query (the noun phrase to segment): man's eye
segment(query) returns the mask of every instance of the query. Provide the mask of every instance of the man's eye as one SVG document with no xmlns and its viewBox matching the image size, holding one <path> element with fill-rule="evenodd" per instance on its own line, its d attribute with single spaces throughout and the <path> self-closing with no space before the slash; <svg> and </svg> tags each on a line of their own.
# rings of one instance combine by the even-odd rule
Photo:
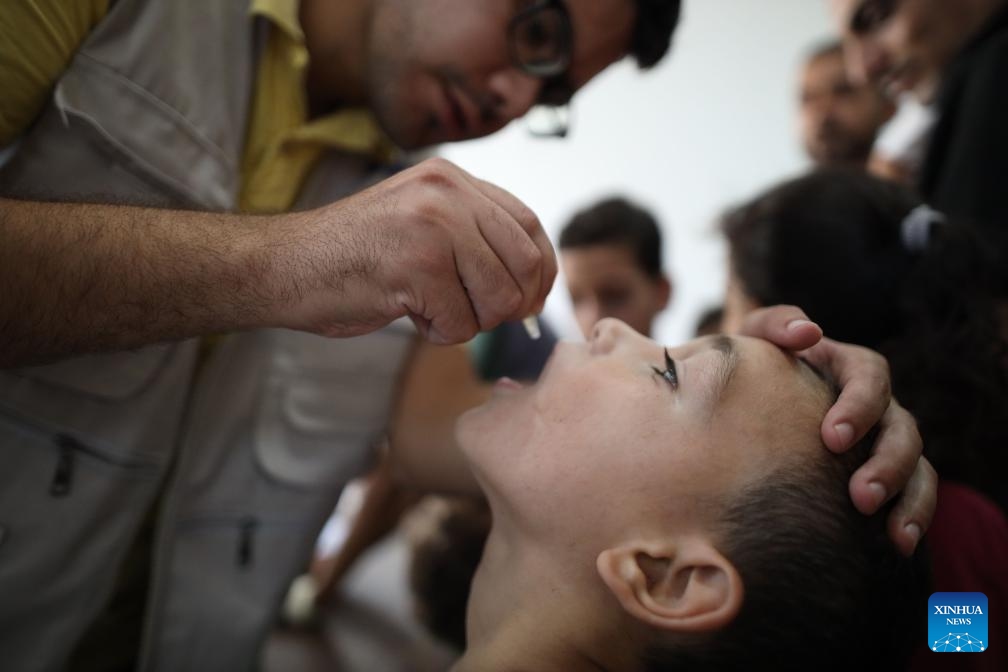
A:
<svg viewBox="0 0 1008 672">
<path fill-rule="evenodd" d="M 894 4 L 894 0 L 869 0 L 862 4 L 853 17 L 851 23 L 852 30 L 857 34 L 864 34 L 873 31 L 890 18 L 895 9 Z"/>
<path fill-rule="evenodd" d="M 550 47 L 553 41 L 553 36 L 549 26 L 542 19 L 532 19 L 526 23 L 522 32 L 521 37 L 525 47 L 534 50 L 541 50 Z"/>
</svg>

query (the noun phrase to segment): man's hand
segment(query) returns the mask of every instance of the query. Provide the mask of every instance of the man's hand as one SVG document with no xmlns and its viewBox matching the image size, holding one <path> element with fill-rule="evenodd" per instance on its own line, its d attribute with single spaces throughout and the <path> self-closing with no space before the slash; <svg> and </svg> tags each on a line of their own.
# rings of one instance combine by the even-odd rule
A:
<svg viewBox="0 0 1008 672">
<path fill-rule="evenodd" d="M 290 303 L 280 306 L 282 326 L 333 336 L 351 336 L 366 333 L 408 314 L 426 339 L 438 344 L 460 343 L 505 321 L 540 312 L 558 270 L 555 253 L 535 214 L 514 196 L 442 159 L 431 159 L 400 173 L 360 193 L 325 208 L 295 215 L 276 231 L 276 245 L 282 259 L 278 276 Z"/>
<path fill-rule="evenodd" d="M 862 513 L 872 514 L 897 493 L 901 495 L 888 520 L 889 535 L 904 554 L 910 555 L 930 523 L 935 510 L 937 479 L 935 471 L 921 453 L 923 446 L 913 417 L 891 397 L 889 370 L 885 359 L 871 350 L 823 338 L 821 329 L 809 320 L 801 309 L 791 306 L 776 306 L 755 311 L 746 318 L 740 333 L 766 339 L 803 357 L 832 376 L 841 387 L 840 397 L 823 420 L 822 435 L 827 448 L 835 452 L 842 452 L 850 448 L 878 423 L 880 430 L 870 457 L 853 475 L 850 482 L 850 494 L 855 505 Z"/>
</svg>

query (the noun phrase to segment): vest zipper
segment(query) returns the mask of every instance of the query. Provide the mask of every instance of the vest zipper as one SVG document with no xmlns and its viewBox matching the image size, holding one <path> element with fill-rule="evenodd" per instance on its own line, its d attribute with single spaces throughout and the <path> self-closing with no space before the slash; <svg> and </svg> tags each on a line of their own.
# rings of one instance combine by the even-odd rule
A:
<svg viewBox="0 0 1008 672">
<path fill-rule="evenodd" d="M 247 517 L 242 519 L 239 525 L 239 536 L 237 549 L 236 564 L 242 568 L 248 568 L 253 564 L 254 556 L 254 537 L 259 525 L 258 519 L 254 517 Z"/>
<path fill-rule="evenodd" d="M 79 453 L 106 464 L 125 469 L 140 471 L 155 469 L 157 465 L 135 458 L 126 458 L 108 451 L 94 448 L 84 443 L 75 437 L 43 422 L 14 413 L 5 408 L 0 408 L 0 419 L 35 435 L 45 441 L 50 441 L 55 445 L 57 453 L 55 466 L 48 490 L 50 495 L 55 498 L 67 497 L 71 492 L 77 468 L 77 459 Z"/>
<path fill-rule="evenodd" d="M 79 450 L 80 443 L 71 436 L 61 434 L 56 436 L 54 440 L 58 448 L 57 462 L 49 490 L 50 495 L 54 497 L 66 497 L 70 492 L 73 479 L 75 461 L 75 453 Z"/>
</svg>

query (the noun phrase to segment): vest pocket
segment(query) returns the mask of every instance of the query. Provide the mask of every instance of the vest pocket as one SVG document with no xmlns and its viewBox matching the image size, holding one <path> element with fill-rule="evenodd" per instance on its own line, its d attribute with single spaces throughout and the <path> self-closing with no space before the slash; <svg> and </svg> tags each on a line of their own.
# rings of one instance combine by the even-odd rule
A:
<svg viewBox="0 0 1008 672">
<path fill-rule="evenodd" d="M 120 564 L 141 519 L 156 492 L 158 469 L 148 463 L 117 458 L 66 434 L 57 433 L 42 425 L 27 423 L 0 410 L 0 527 L 5 531 L 0 553 L 0 626 L 5 669 L 48 669 L 61 667 L 86 626 L 107 599 Z"/>
<path fill-rule="evenodd" d="M 172 352 L 172 346 L 152 346 L 135 351 L 77 357 L 53 364 L 16 370 L 13 375 L 44 383 L 51 386 L 77 392 L 102 401 L 123 401 L 137 396 L 150 387 L 166 364 Z"/>
<path fill-rule="evenodd" d="M 367 470 L 375 460 L 371 449 L 385 420 L 385 410 L 363 402 L 361 397 L 320 381 L 308 378 L 288 381 L 271 381 L 264 390 L 254 432 L 255 451 L 258 464 L 268 477 L 283 484 L 300 488 L 341 487 L 349 480 Z"/>
<path fill-rule="evenodd" d="M 281 330 L 270 331 L 272 359 L 258 403 L 254 440 L 258 464 L 267 475 L 278 482 L 301 488 L 338 487 L 366 470 L 374 461 L 373 447 L 385 432 L 400 370 L 415 341 L 415 333 L 407 321 L 399 321 L 368 336 L 345 339 L 328 339 L 305 333 Z"/>
<path fill-rule="evenodd" d="M 280 518 L 273 514 L 235 513 L 218 515 L 201 515 L 179 521 L 173 544 L 173 571 L 168 585 L 162 613 L 165 627 L 159 628 L 153 656 L 164 669 L 216 670 L 254 670 L 258 650 L 273 623 L 289 583 L 307 564 L 321 523 L 309 516 Z"/>
</svg>

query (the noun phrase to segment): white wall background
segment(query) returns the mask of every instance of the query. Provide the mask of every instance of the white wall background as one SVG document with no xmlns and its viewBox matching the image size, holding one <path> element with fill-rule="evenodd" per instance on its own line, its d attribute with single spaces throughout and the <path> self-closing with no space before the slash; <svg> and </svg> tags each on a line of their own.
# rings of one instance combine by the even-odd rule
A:
<svg viewBox="0 0 1008 672">
<path fill-rule="evenodd" d="M 698 315 L 710 304 L 719 303 L 724 284 L 723 246 L 711 227 L 723 208 L 806 166 L 795 133 L 795 79 L 805 50 L 831 33 L 826 0 L 685 0 L 683 16 L 671 54 L 657 68 L 642 74 L 631 61 L 615 65 L 591 83 L 575 98 L 572 134 L 563 141 L 530 138 L 520 122 L 489 138 L 444 147 L 441 153 L 474 174 L 498 184 L 517 195 L 539 215 L 554 244 L 563 225 L 573 212 L 605 196 L 622 193 L 650 208 L 661 221 L 665 238 L 664 261 L 677 286 L 672 306 L 655 324 L 655 338 L 673 344 L 690 338 Z M 562 276 L 549 297 L 544 315 L 564 338 L 579 338 Z"/>
</svg>

